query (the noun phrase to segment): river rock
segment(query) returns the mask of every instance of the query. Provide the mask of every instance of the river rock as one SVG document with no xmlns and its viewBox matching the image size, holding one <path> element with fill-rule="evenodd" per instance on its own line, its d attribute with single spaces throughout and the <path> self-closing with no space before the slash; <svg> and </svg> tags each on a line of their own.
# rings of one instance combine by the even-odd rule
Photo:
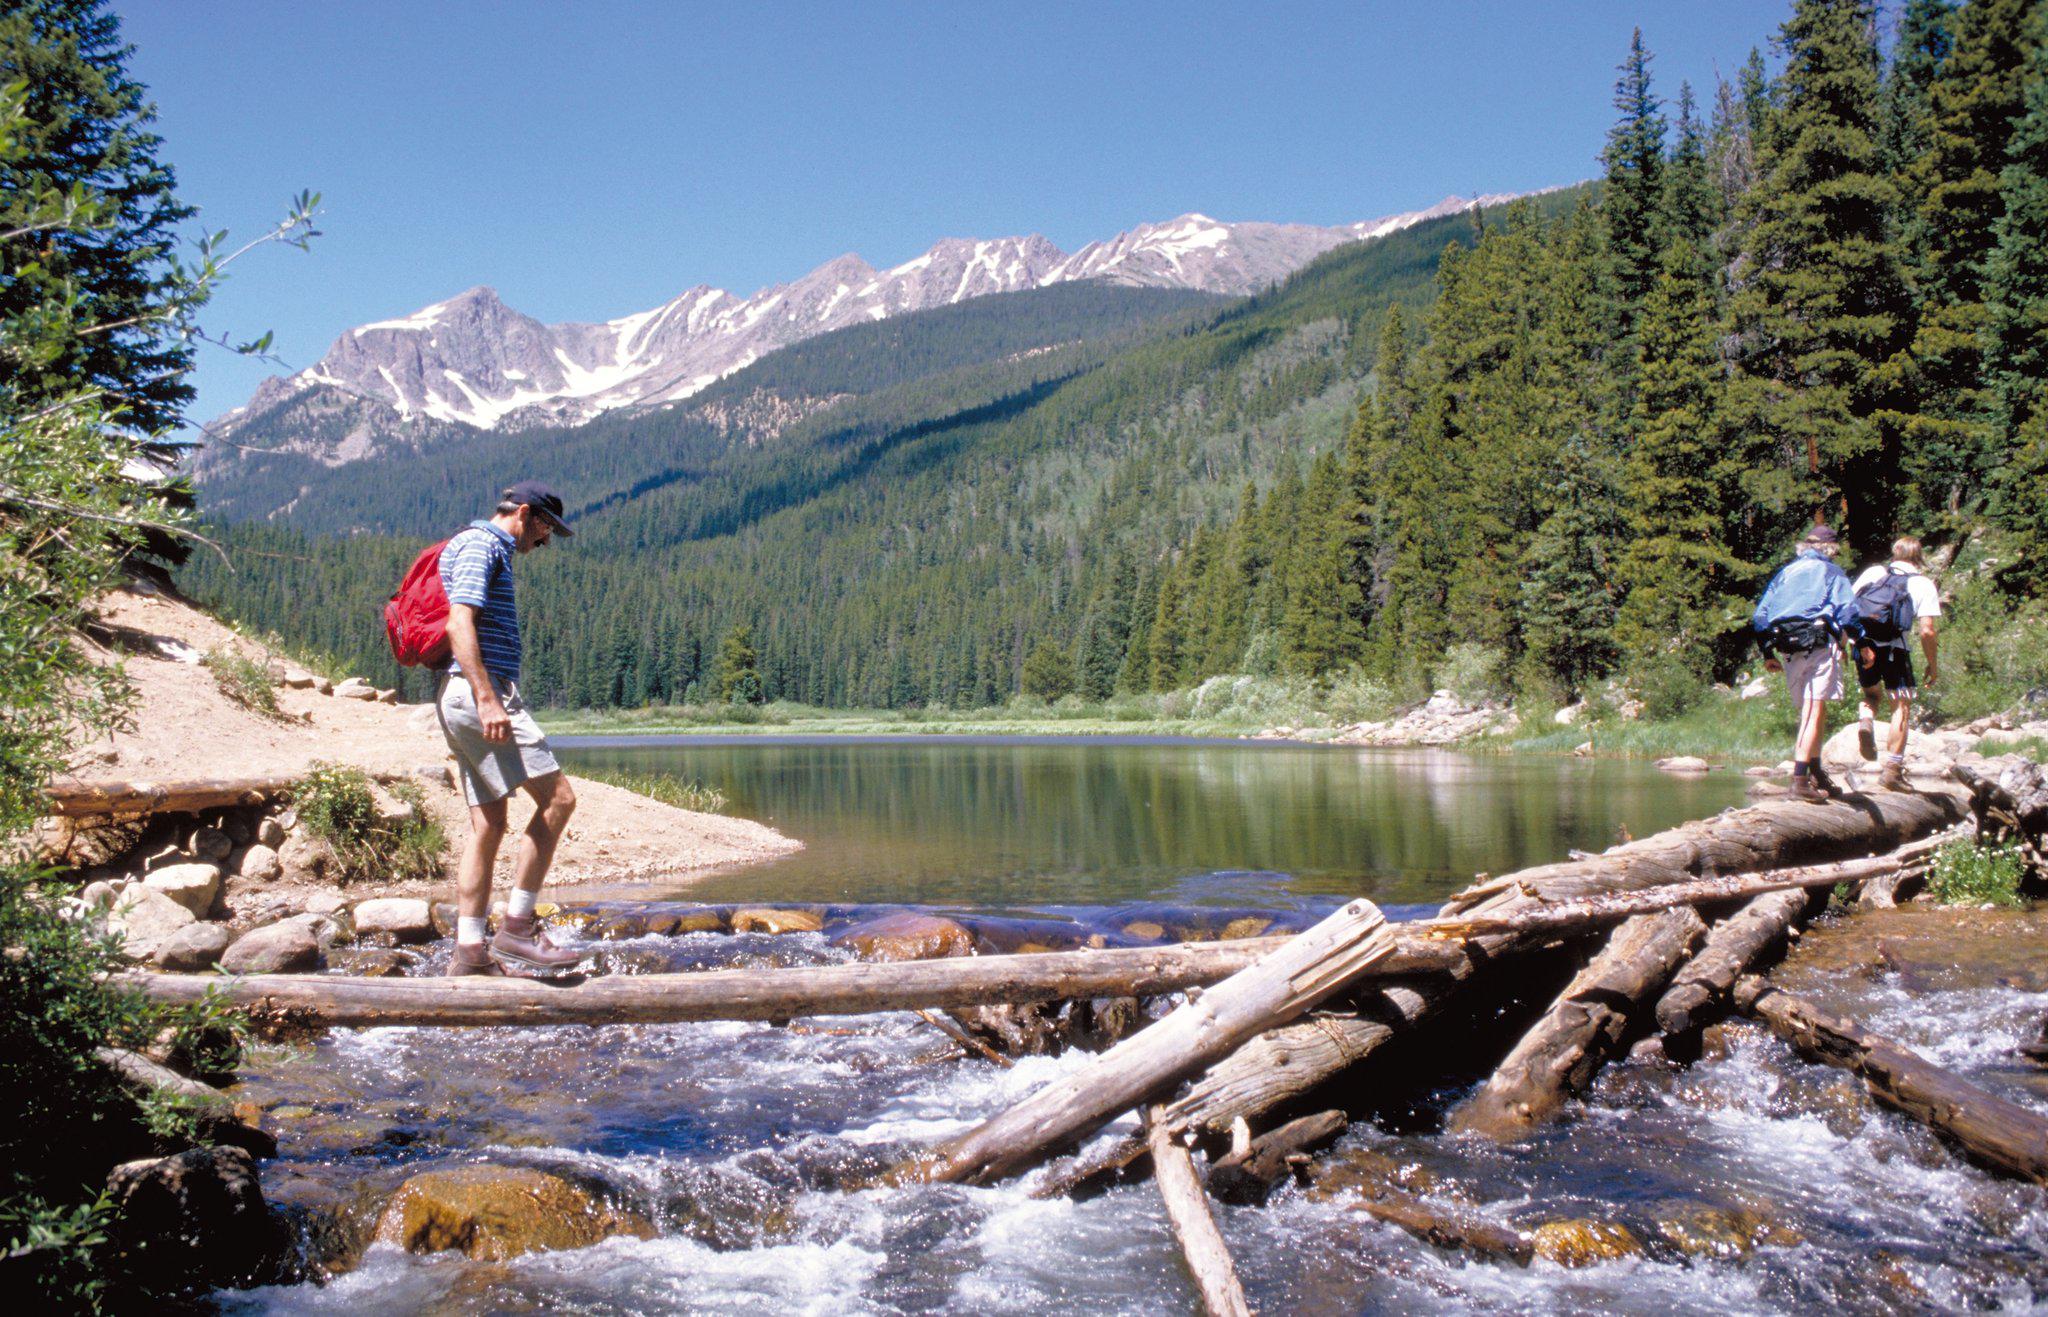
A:
<svg viewBox="0 0 2048 1317">
<path fill-rule="evenodd" d="M 1641 1254 L 1644 1244 L 1632 1229 L 1620 1223 L 1585 1219 L 1543 1221 L 1529 1232 L 1532 1245 L 1538 1255 L 1567 1268 L 1577 1268 Z"/>
<path fill-rule="evenodd" d="M 1766 696 L 1772 688 L 1774 680 L 1770 675 L 1757 677 L 1745 683 L 1739 688 L 1738 695 L 1743 701 Z"/>
<path fill-rule="evenodd" d="M 187 907 L 163 892 L 140 884 L 134 884 L 116 899 L 108 915 L 108 927 L 124 936 L 122 954 L 135 962 L 153 960 L 171 935 L 196 921 L 197 916 Z"/>
<path fill-rule="evenodd" d="M 226 972 L 240 974 L 306 973 L 318 970 L 322 962 L 322 948 L 311 929 L 297 920 L 287 920 L 250 931 L 233 942 L 221 958 L 220 967 Z"/>
<path fill-rule="evenodd" d="M 416 898 L 377 898 L 360 902 L 353 907 L 352 916 L 357 934 L 387 933 L 406 943 L 420 943 L 434 940 L 436 933 L 429 901 Z"/>
<path fill-rule="evenodd" d="M 643 1218 L 608 1205 L 563 1178 L 521 1167 L 468 1166 L 417 1174 L 400 1186 L 379 1217 L 375 1238 L 418 1254 L 454 1250 L 478 1260 L 498 1261 L 533 1251 L 584 1248 L 619 1233 L 651 1239 L 654 1230 Z"/>
<path fill-rule="evenodd" d="M 232 941 L 232 933 L 219 923 L 196 922 L 178 930 L 163 942 L 155 956 L 155 963 L 163 969 L 176 972 L 200 972 L 216 965 Z"/>
<path fill-rule="evenodd" d="M 783 909 L 751 907 L 734 911 L 731 921 L 733 933 L 759 933 L 778 934 L 794 932 L 816 932 L 823 928 L 823 918 L 819 912 L 802 909 Z"/>
<path fill-rule="evenodd" d="M 377 697 L 377 689 L 370 683 L 361 677 L 350 677 L 332 688 L 332 695 L 341 698 L 368 701 L 374 701 Z"/>
<path fill-rule="evenodd" d="M 256 826 L 254 839 L 256 843 L 274 850 L 281 848 L 286 838 L 286 827 L 275 817 L 264 817 Z"/>
<path fill-rule="evenodd" d="M 1658 1220 L 1656 1230 L 1663 1241 L 1687 1257 L 1705 1257 L 1727 1260 L 1746 1256 L 1759 1244 L 1790 1247 L 1803 1241 L 1799 1231 L 1747 1210 L 1732 1210 L 1694 1203 L 1669 1211 Z"/>
<path fill-rule="evenodd" d="M 239 813 L 231 813 L 223 816 L 217 825 L 228 837 L 233 846 L 238 848 L 247 846 L 255 840 L 253 829 L 249 821 Z"/>
<path fill-rule="evenodd" d="M 348 899 L 335 892 L 317 892 L 305 899 L 300 908 L 303 913 L 330 915 L 337 915 L 348 911 L 350 904 Z"/>
<path fill-rule="evenodd" d="M 1668 773 L 1679 774 L 1696 774 L 1710 771 L 1712 766 L 1707 760 L 1693 756 L 1674 756 L 1656 761 L 1655 767 Z"/>
<path fill-rule="evenodd" d="M 149 873 L 143 882 L 147 888 L 161 893 L 189 909 L 196 918 L 206 918 L 220 890 L 221 872 L 218 866 L 210 863 L 190 863 L 165 867 Z"/>
<path fill-rule="evenodd" d="M 315 679 L 313 675 L 301 669 L 287 667 L 281 680 L 284 686 L 291 689 L 311 689 L 315 684 Z"/>
<path fill-rule="evenodd" d="M 1585 712 L 1586 707 L 1583 701 L 1556 710 L 1552 718 L 1553 723 L 1558 726 L 1571 726 L 1578 722 Z"/>
<path fill-rule="evenodd" d="M 241 877 L 262 882 L 272 882 L 281 877 L 283 872 L 282 863 L 277 851 L 261 843 L 248 846 L 231 853 L 229 860 L 230 871 Z"/>
<path fill-rule="evenodd" d="M 289 836 L 278 852 L 284 879 L 296 883 L 324 883 L 337 865 L 333 850 L 322 840 L 302 833 Z"/>
<path fill-rule="evenodd" d="M 119 894 L 119 890 L 108 880 L 96 880 L 85 885 L 79 895 L 80 902 L 89 910 L 104 910 L 110 908 Z"/>
<path fill-rule="evenodd" d="M 116 1166 L 107 1179 L 108 1193 L 116 1212 L 110 1241 L 124 1264 L 154 1289 L 191 1290 L 260 1284 L 280 1279 L 287 1255 L 285 1235 L 264 1201 L 252 1156 L 245 1149 L 230 1146 L 195 1149 L 159 1160 L 144 1160 Z"/>
<path fill-rule="evenodd" d="M 830 939 L 832 946 L 852 949 L 862 960 L 891 962 L 971 955 L 974 949 L 974 936 L 960 923 L 942 916 L 913 911 L 897 911 L 853 924 Z"/>
<path fill-rule="evenodd" d="M 223 829 L 208 826 L 196 829 L 187 843 L 187 849 L 201 861 L 216 862 L 224 859 L 234 847 L 234 842 Z"/>
<path fill-rule="evenodd" d="M 404 951 L 393 949 L 358 947 L 335 952 L 329 958 L 330 967 L 357 977 L 403 977 L 418 958 Z"/>
</svg>

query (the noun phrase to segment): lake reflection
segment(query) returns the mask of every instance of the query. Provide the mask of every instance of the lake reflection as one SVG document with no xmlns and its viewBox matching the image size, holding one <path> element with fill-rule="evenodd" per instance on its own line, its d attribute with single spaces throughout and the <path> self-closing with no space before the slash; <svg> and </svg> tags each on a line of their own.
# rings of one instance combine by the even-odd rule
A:
<svg viewBox="0 0 2048 1317">
<path fill-rule="evenodd" d="M 1743 779 L 1729 772 L 1679 779 L 1636 762 L 1146 738 L 911 738 L 791 737 L 569 737 L 555 742 L 569 768 L 612 767 L 697 780 L 726 792 L 732 814 L 761 820 L 806 842 L 807 850 L 773 864 L 633 892 L 695 900 L 902 902 L 1024 908 L 1155 899 L 1181 903 L 1262 904 L 1365 894 L 1385 904 L 1435 903 L 1479 872 L 1497 873 L 1611 845 L 1622 828 L 1637 837 L 1742 802 Z"/>
</svg>

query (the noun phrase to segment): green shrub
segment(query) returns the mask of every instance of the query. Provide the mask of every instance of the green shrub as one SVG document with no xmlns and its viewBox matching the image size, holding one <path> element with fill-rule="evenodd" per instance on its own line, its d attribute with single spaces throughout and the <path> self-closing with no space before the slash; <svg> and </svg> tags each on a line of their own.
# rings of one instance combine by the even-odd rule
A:
<svg viewBox="0 0 2048 1317">
<path fill-rule="evenodd" d="M 578 776 L 606 783 L 681 809 L 704 813 L 723 814 L 729 801 L 722 791 L 695 781 L 682 781 L 665 775 L 615 768 L 577 768 Z"/>
<path fill-rule="evenodd" d="M 388 787 L 394 797 L 412 807 L 410 817 L 387 823 L 381 816 L 370 779 L 358 768 L 318 763 L 294 788 L 294 803 L 309 829 L 329 845 L 341 865 L 340 882 L 383 878 L 405 881 L 428 880 L 439 877 L 446 836 L 426 809 L 424 794 L 416 783 L 401 780 Z"/>
<path fill-rule="evenodd" d="M 1447 689 L 1468 703 L 1496 699 L 1506 693 L 1507 661 L 1502 651 L 1494 647 L 1476 644 L 1461 644 L 1450 647 L 1432 674 L 1435 687 Z"/>
<path fill-rule="evenodd" d="M 106 1275 L 97 1251 L 106 1244 L 114 1210 L 103 1191 L 96 1198 L 66 1206 L 53 1205 L 35 1196 L 0 1198 L 0 1257 L 17 1292 L 35 1296 L 39 1309 L 55 1312 L 98 1311 L 106 1289 Z"/>
<path fill-rule="evenodd" d="M 2015 846 L 1984 847 L 1970 841 L 1957 841 L 1937 851 L 1928 878 L 1928 891 L 1941 904 L 2013 908 L 2023 905 L 2018 889 L 2027 869 L 2024 858 Z"/>
<path fill-rule="evenodd" d="M 285 716 L 277 701 L 276 691 L 265 666 L 251 659 L 230 644 L 209 649 L 203 659 L 204 665 L 210 670 L 220 691 L 233 702 L 269 718 L 281 719 Z"/>
<path fill-rule="evenodd" d="M 1658 653 L 1638 660 L 1626 673 L 1626 686 L 1644 704 L 1644 716 L 1654 720 L 1673 719 L 1697 707 L 1710 690 L 1708 663 L 1704 655 L 1680 651 Z"/>
</svg>

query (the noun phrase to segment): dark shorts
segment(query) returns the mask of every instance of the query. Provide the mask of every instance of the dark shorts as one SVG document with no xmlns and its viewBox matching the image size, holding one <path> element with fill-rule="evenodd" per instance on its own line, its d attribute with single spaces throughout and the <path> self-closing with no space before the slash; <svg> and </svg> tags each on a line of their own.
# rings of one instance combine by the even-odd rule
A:
<svg viewBox="0 0 2048 1317">
<path fill-rule="evenodd" d="M 1880 645 L 1867 649 L 1859 644 L 1856 651 L 1859 684 L 1866 690 L 1880 688 L 1894 695 L 1912 695 L 1918 686 L 1909 652 L 1904 646 Z M 1874 652 L 1874 660 L 1865 664 L 1865 652 Z"/>
</svg>

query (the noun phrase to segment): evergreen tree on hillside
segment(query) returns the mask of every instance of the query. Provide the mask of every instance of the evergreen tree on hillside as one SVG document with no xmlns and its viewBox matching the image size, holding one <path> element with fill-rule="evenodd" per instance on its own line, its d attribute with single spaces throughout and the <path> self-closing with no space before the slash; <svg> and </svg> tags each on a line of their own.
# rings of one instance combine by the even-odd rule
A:
<svg viewBox="0 0 2048 1317">
<path fill-rule="evenodd" d="M 1659 202 L 1659 262 L 1674 242 L 1684 242 L 1697 251 L 1704 251 L 1725 214 L 1709 168 L 1707 128 L 1702 124 L 1690 83 L 1681 83 L 1673 151 L 1665 170 L 1663 192 Z"/>
<path fill-rule="evenodd" d="M 1798 0 L 1781 36 L 1789 59 L 1763 155 L 1764 177 L 1746 202 L 1748 225 L 1733 305 L 1742 385 L 1731 392 L 1735 425 L 1774 439 L 1798 483 L 1789 505 L 1769 510 L 1785 531 L 1822 511 L 1845 514 L 1849 538 L 1858 557 L 1876 558 L 1895 530 L 1899 507 L 1901 435 L 1909 419 L 1903 408 L 1901 355 L 1912 333 L 1910 306 L 1892 255 L 1888 225 L 1898 194 L 1881 169 L 1875 117 L 1879 88 L 1871 9 L 1865 0 Z"/>
<path fill-rule="evenodd" d="M 1607 230 L 1607 244 L 1617 288 L 1619 329 L 1624 341 L 1634 332 L 1635 320 L 1655 278 L 1661 246 L 1660 215 L 1664 209 L 1664 146 L 1667 128 L 1659 99 L 1652 93 L 1649 66 L 1652 57 L 1643 45 L 1641 29 L 1636 28 L 1612 100 L 1620 118 L 1610 130 L 1602 155 L 1606 184 L 1601 203 Z"/>
<path fill-rule="evenodd" d="M 1930 88 L 1951 47 L 1950 23 L 1957 6 L 1952 0 L 1909 0 L 1900 18 L 1899 34 L 1885 76 L 1882 106 L 1882 160 L 1887 173 L 1903 178 L 1930 149 Z M 1899 227 L 1907 249 L 1901 262 L 1916 281 L 1922 274 L 1918 258 L 1925 244 L 1915 236 L 1919 218 L 1917 208 L 1908 207 Z"/>
<path fill-rule="evenodd" d="M 1993 503 L 1996 520 L 2017 538 L 2020 558 L 2013 575 L 2037 588 L 2048 587 L 2048 10 L 2036 9 L 2028 36 L 2024 74 L 2025 112 L 2014 127 L 2000 179 L 2001 205 L 1984 282 L 1987 311 L 1983 356 L 1994 439 L 2000 458 Z"/>
<path fill-rule="evenodd" d="M 1057 701 L 1075 690 L 1075 669 L 1068 653 L 1049 639 L 1040 639 L 1026 656 L 1019 676 L 1022 693 L 1050 703 Z"/>
<path fill-rule="evenodd" d="M 1315 676 L 1360 659 L 1365 639 L 1347 589 L 1346 566 L 1356 521 L 1338 454 L 1326 452 L 1314 462 L 1305 488 L 1301 514 L 1302 526 L 1288 570 L 1288 604 L 1282 627 L 1284 653 L 1290 669 Z"/>
<path fill-rule="evenodd" d="M 714 671 L 713 688 L 720 702 L 752 704 L 762 703 L 765 696 L 751 624 L 739 623 L 728 629 L 721 643 Z"/>
<path fill-rule="evenodd" d="M 2036 10 L 2035 0 L 1972 0 L 1949 18 L 1953 46 L 1936 68 L 1926 93 L 1925 148 L 1911 166 L 1910 187 L 1919 200 L 1912 229 L 1919 279 L 1920 319 L 1912 348 L 1922 396 L 1920 423 L 1915 428 L 1914 474 L 1929 505 L 1949 512 L 1976 501 L 1993 464 L 1987 445 L 1989 401 L 1982 394 L 1982 344 L 1991 316 L 1984 297 L 1984 279 L 2003 205 L 1999 180 L 2009 142 L 2024 110 L 2023 66 L 2028 15 Z"/>
</svg>

